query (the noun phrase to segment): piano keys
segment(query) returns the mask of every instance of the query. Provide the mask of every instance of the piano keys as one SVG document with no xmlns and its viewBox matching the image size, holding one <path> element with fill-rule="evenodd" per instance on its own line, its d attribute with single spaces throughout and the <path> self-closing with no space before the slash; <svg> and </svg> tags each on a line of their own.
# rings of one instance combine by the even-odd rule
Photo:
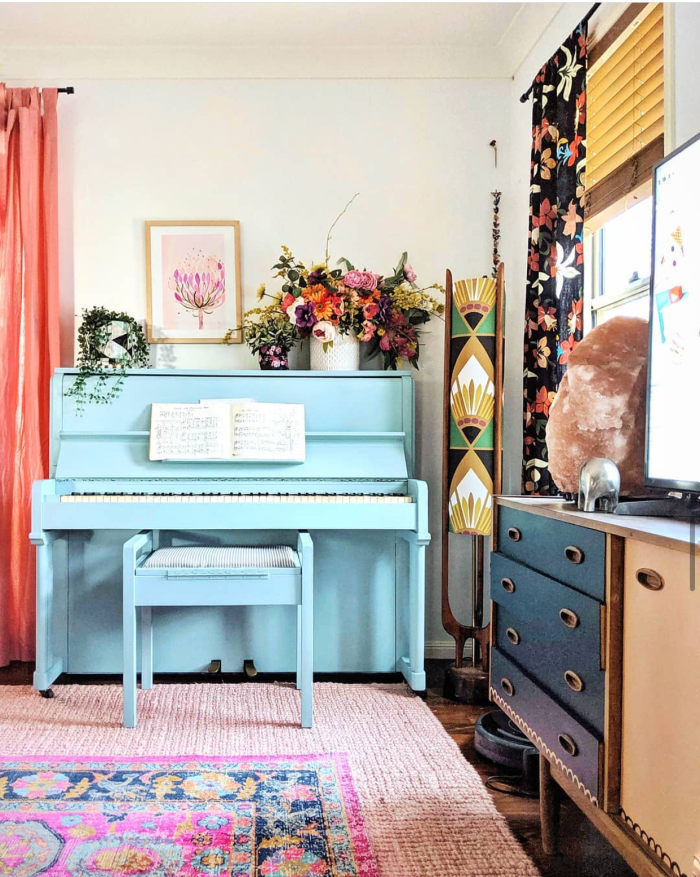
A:
<svg viewBox="0 0 700 877">
<path fill-rule="evenodd" d="M 351 503 L 355 504 L 380 503 L 388 504 L 397 503 L 412 503 L 412 497 L 403 495 L 362 494 L 210 494 L 120 494 L 72 494 L 60 496 L 60 502 L 107 503 L 127 502 L 134 503 L 249 503 Z"/>
<path fill-rule="evenodd" d="M 310 529 L 316 546 L 316 672 L 402 672 L 413 689 L 423 690 L 425 550 L 430 540 L 427 517 L 427 486 L 414 478 L 414 387 L 411 375 L 399 373 L 131 371 L 118 397 L 108 406 L 88 406 L 81 416 L 65 393 L 75 380 L 76 370 L 57 370 L 52 382 L 51 429 L 51 477 L 34 485 L 31 540 L 37 547 L 37 666 L 33 686 L 46 692 L 60 673 L 121 673 L 121 545 L 139 529 L 157 530 L 161 544 L 226 544 L 285 540 L 293 529 Z M 306 461 L 186 460 L 148 460 L 150 404 L 239 397 L 306 405 Z M 294 667 L 293 627 L 286 615 L 258 617 L 254 610 L 215 610 L 161 610 L 154 624 L 160 662 L 155 672 L 196 672 L 222 656 L 224 672 L 238 671 L 249 657 L 264 672 L 286 672 Z M 178 648 L 182 628 L 187 631 L 188 649 Z"/>
</svg>

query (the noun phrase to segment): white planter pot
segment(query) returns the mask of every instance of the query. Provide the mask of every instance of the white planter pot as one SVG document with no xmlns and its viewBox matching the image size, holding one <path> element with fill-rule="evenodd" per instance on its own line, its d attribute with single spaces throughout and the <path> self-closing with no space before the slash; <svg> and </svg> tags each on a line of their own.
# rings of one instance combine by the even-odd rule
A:
<svg viewBox="0 0 700 877">
<path fill-rule="evenodd" d="M 323 342 L 318 339 L 312 337 L 310 344 L 310 366 L 312 370 L 354 371 L 359 370 L 360 356 L 360 343 L 356 333 L 352 332 L 346 335 L 337 335 L 332 345 L 325 352 L 323 348 Z"/>
</svg>

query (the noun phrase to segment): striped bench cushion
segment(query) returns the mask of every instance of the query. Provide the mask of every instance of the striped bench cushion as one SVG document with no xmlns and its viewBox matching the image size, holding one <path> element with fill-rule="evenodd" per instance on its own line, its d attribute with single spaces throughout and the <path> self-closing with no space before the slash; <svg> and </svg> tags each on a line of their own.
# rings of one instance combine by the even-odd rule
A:
<svg viewBox="0 0 700 877">
<path fill-rule="evenodd" d="M 296 553 L 291 547 L 284 545 L 270 546 L 189 546 L 158 549 L 149 556 L 141 568 L 146 569 L 160 568 L 165 569 L 204 569 L 208 568 L 223 569 L 246 568 L 293 568 L 299 566 L 296 560 Z"/>
</svg>

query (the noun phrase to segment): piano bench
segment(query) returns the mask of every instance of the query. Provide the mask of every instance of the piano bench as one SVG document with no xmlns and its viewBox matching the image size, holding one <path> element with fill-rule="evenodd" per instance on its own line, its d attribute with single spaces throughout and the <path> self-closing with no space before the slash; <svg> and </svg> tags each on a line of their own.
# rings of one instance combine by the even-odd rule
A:
<svg viewBox="0 0 700 877">
<path fill-rule="evenodd" d="M 136 613 L 140 611 L 141 631 L 141 689 L 150 689 L 153 685 L 153 657 L 152 606 L 204 606 L 297 605 L 297 688 L 301 690 L 301 726 L 310 729 L 313 719 L 313 543 L 308 532 L 299 531 L 296 551 L 288 546 L 194 546 L 153 550 L 153 535 L 151 531 L 144 531 L 125 542 L 123 553 L 123 637 L 124 659 L 123 669 L 124 727 L 136 728 L 136 668 L 137 664 Z"/>
</svg>

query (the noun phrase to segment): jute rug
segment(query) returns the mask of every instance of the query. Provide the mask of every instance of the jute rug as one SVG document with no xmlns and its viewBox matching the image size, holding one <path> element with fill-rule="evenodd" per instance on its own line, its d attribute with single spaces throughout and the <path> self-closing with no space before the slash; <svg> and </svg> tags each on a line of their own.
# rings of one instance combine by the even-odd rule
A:
<svg viewBox="0 0 700 877">
<path fill-rule="evenodd" d="M 349 685 L 325 683 L 315 685 L 314 729 L 299 728 L 299 694 L 292 686 L 271 684 L 211 685 L 161 685 L 138 694 L 139 724 L 135 730 L 121 728 L 121 686 L 57 686 L 55 700 L 44 700 L 29 688 L 0 685 L 0 872 L 18 877 L 78 877 L 99 874 L 181 877 L 207 874 L 285 877 L 472 877 L 536 877 L 537 872 L 499 814 L 480 779 L 424 703 L 401 685 Z"/>
</svg>

